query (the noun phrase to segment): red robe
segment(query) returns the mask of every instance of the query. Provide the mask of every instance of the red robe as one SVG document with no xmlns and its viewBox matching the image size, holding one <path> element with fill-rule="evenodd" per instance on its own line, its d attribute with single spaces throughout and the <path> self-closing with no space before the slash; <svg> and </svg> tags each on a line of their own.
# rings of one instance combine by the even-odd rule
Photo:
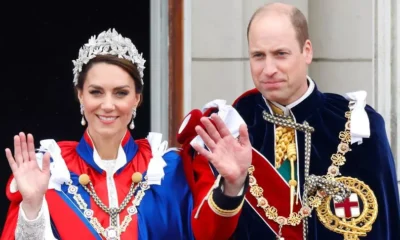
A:
<svg viewBox="0 0 400 240">
<path fill-rule="evenodd" d="M 172 151 L 163 155 L 167 165 L 164 169 L 165 176 L 160 185 L 151 185 L 149 189 L 144 191 L 145 194 L 138 208 L 138 213 L 134 215 L 126 230 L 121 236 L 121 240 L 142 239 L 158 239 L 158 237 L 171 237 L 192 239 L 190 226 L 191 194 L 184 175 L 179 155 Z M 79 184 L 78 179 L 81 174 L 88 174 L 93 185 L 96 193 L 105 205 L 109 207 L 106 173 L 93 160 L 93 145 L 86 132 L 80 143 L 67 141 L 58 143 L 64 160 L 70 173 L 74 185 L 79 187 L 78 192 L 93 211 L 95 216 L 105 229 L 110 225 L 110 216 L 102 210 Z M 47 191 L 46 196 L 55 237 L 59 239 L 102 239 L 85 218 L 72 197 L 68 192 L 68 187 L 64 184 L 61 192 L 53 189 Z M 127 157 L 127 163 L 113 175 L 118 197 L 118 207 L 127 195 L 132 182 L 132 173 L 139 172 L 145 176 L 149 162 L 152 157 L 152 152 L 147 139 L 133 141 L 128 131 L 121 144 Z M 16 226 L 18 218 L 19 204 L 23 200 L 19 192 L 10 193 L 10 180 L 7 186 L 7 195 L 11 203 L 1 240 L 14 239 Z M 128 214 L 126 209 L 132 205 L 133 196 L 127 206 L 119 215 L 120 224 Z M 171 191 L 172 186 L 178 189 Z"/>
</svg>

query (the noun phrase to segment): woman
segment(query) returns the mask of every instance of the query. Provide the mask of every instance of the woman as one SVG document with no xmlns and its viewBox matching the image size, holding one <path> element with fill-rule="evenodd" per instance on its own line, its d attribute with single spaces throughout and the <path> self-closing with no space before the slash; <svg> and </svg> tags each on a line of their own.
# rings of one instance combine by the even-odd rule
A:
<svg viewBox="0 0 400 240">
<path fill-rule="evenodd" d="M 144 60 L 130 40 L 123 37 L 114 30 L 109 30 L 91 38 L 80 50 L 78 59 L 74 62 L 74 83 L 81 106 L 82 122 L 87 128 L 80 142 L 45 140 L 41 142 L 39 152 L 35 153 L 33 135 L 21 133 L 14 137 L 14 154 L 7 148 L 6 155 L 13 173 L 7 186 L 7 194 L 11 204 L 3 234 L 1 239 L 108 239 L 193 239 L 190 226 L 190 217 L 192 206 L 192 198 L 184 173 L 180 157 L 176 152 L 166 149 L 166 143 L 161 141 L 161 134 L 150 133 L 147 139 L 133 140 L 127 127 L 134 128 L 136 109 L 140 102 L 143 85 Z"/>
</svg>

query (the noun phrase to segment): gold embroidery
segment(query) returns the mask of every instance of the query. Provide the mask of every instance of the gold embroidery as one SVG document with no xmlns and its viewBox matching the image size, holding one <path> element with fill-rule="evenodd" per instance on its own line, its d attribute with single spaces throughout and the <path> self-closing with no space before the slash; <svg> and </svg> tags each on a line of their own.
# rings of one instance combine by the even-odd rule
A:
<svg viewBox="0 0 400 240">
<path fill-rule="evenodd" d="M 213 193 L 212 191 L 208 199 L 208 203 L 211 209 L 216 213 L 221 216 L 226 217 L 230 217 L 236 215 L 241 209 L 243 205 L 244 201 L 244 198 L 241 203 L 237 208 L 230 210 L 220 209 L 222 208 L 218 207 L 213 198 Z"/>
</svg>

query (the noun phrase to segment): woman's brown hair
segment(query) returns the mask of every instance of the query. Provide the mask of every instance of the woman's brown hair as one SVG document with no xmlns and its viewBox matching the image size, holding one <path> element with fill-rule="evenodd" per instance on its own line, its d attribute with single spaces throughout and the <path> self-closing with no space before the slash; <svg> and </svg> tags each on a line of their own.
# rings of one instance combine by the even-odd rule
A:
<svg viewBox="0 0 400 240">
<path fill-rule="evenodd" d="M 118 57 L 113 55 L 98 55 L 82 67 L 82 71 L 79 74 L 77 84 L 75 87 L 75 90 L 82 90 L 87 74 L 89 71 L 93 66 L 94 65 L 98 63 L 105 63 L 115 65 L 120 67 L 124 70 L 131 76 L 134 81 L 135 89 L 137 94 L 142 94 L 143 90 L 143 86 L 141 78 L 138 70 L 136 64 L 133 64 L 131 61 L 124 59 Z M 141 101 L 143 98 L 141 95 Z"/>
</svg>

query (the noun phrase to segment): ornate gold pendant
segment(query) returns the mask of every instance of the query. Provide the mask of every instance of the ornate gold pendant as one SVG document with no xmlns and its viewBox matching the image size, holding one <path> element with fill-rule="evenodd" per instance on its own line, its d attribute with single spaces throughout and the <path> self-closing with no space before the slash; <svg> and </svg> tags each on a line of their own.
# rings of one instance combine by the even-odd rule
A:
<svg viewBox="0 0 400 240">
<path fill-rule="evenodd" d="M 331 209 L 331 195 L 323 199 L 321 205 L 316 209 L 318 217 L 324 226 L 330 230 L 343 235 L 345 240 L 359 240 L 359 237 L 366 236 L 368 232 L 372 230 L 372 225 L 376 219 L 378 211 L 378 207 L 377 200 L 372 190 L 363 182 L 357 179 L 349 177 L 340 177 L 335 180 L 346 185 L 352 193 L 351 196 L 340 203 L 333 201 L 333 205 L 335 209 L 334 214 Z M 361 199 L 362 205 L 359 204 L 358 199 Z"/>
</svg>

